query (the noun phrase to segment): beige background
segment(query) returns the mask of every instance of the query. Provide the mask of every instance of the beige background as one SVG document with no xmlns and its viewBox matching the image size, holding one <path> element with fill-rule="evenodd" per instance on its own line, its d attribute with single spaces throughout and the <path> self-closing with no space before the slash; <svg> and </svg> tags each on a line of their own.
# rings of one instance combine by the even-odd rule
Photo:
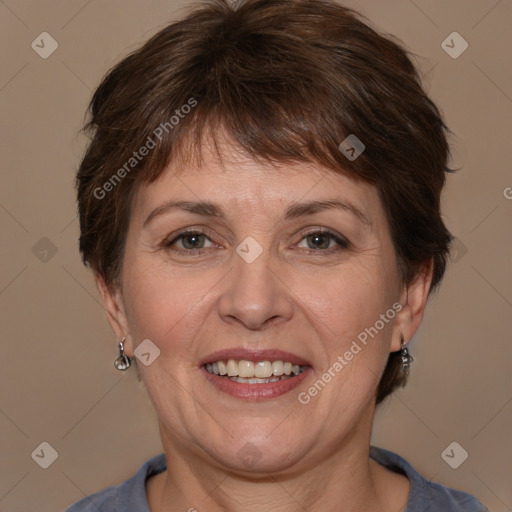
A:
<svg viewBox="0 0 512 512">
<path fill-rule="evenodd" d="M 1 452 L 0 509 L 6 512 L 23 511 L 54 512 L 91 493 L 127 479 L 147 459 L 161 451 L 154 411 L 134 371 L 122 374 L 113 368 L 117 343 L 109 329 L 90 273 L 82 266 L 77 249 L 78 228 L 72 179 L 86 140 L 79 132 L 90 94 L 108 68 L 173 18 L 187 2 L 165 0 L 73 0 L 63 1 L 7 0 L 0 2 L 1 65 L 0 94 L 2 173 L 0 208 L 2 260 L 0 284 L 2 331 L 0 406 Z M 510 140 L 512 133 L 512 0 L 464 0 L 351 0 L 346 4 L 360 9 L 382 30 L 399 36 L 416 55 L 428 88 L 455 134 L 454 163 L 463 170 L 450 178 L 442 206 L 447 223 L 458 239 L 457 249 L 440 292 L 431 303 L 427 319 L 410 346 L 415 359 L 409 386 L 386 402 L 377 413 L 373 443 L 400 453 L 429 479 L 474 493 L 495 512 L 512 511 L 512 426 L 511 341 L 512 291 L 511 266 L 512 184 Z M 58 42 L 58 49 L 45 60 L 31 48 L 31 42 L 45 30 Z M 45 440 L 58 452 L 58 459 L 47 469 L 40 468 L 30 455 Z M 455 440 L 470 454 L 458 469 L 451 469 L 440 455 Z M 452 59 L 440 45 L 455 30 L 470 44 L 460 58 Z"/>
</svg>

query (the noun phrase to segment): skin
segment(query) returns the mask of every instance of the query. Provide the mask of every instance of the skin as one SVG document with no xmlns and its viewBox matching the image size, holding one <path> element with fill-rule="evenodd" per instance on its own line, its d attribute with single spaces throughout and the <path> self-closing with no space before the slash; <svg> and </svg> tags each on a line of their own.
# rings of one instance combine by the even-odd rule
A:
<svg viewBox="0 0 512 512">
<path fill-rule="evenodd" d="M 160 355 L 150 366 L 137 365 L 158 415 L 161 437 L 169 468 L 146 482 L 151 512 L 178 510 L 239 511 L 273 510 L 279 512 L 314 511 L 404 511 L 409 493 L 409 480 L 404 476 L 390 471 L 369 458 L 370 435 L 375 408 L 375 392 L 390 352 L 400 350 L 400 337 L 410 340 L 422 321 L 433 270 L 429 261 L 411 284 L 403 285 L 397 267 L 396 256 L 382 204 L 374 187 L 313 164 L 273 165 L 252 161 L 226 140 L 222 146 L 223 164 L 206 145 L 203 164 L 170 165 L 156 182 L 139 188 L 133 202 L 122 271 L 122 287 L 110 291 L 99 277 L 95 278 L 117 339 L 126 337 L 125 351 L 131 358 L 137 345 L 148 338 L 160 349 Z M 224 394 L 207 381 L 197 364 L 213 351 L 241 346 L 261 349 L 280 348 L 309 360 L 314 370 L 298 388 L 271 400 L 250 401 Z M 297 401 L 298 392 L 307 390 L 348 349 L 359 333 L 371 326 L 397 301 L 403 308 L 306 406 Z M 284 212 L 291 203 L 330 199 L 345 200 L 363 213 L 370 223 L 364 223 L 352 211 L 332 209 L 285 221 Z M 170 200 L 213 201 L 226 211 L 224 219 L 175 210 L 155 217 L 144 227 L 144 221 L 157 207 Z M 252 236 L 264 250 L 255 261 L 249 264 L 234 251 L 246 236 Z M 237 453 L 249 442 L 256 448 L 259 459 L 250 469 Z M 306 237 L 320 228 L 327 229 L 349 241 L 348 248 L 341 247 L 331 238 Z M 206 232 L 206 237 L 178 239 L 172 246 L 164 247 L 165 240 L 172 241 L 185 227 Z M 188 248 L 203 255 L 178 254 L 177 250 Z"/>
</svg>

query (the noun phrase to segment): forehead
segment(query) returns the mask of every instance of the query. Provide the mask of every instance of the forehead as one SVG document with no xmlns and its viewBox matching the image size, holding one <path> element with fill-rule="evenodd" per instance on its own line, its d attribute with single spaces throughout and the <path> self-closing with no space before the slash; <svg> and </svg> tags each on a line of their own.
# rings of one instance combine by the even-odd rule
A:
<svg viewBox="0 0 512 512">
<path fill-rule="evenodd" d="M 214 148 L 212 144 L 204 144 L 201 149 L 201 159 L 186 158 L 172 161 L 157 179 L 149 184 L 143 184 L 138 190 L 134 200 L 134 210 L 144 213 L 169 200 L 206 201 L 223 203 L 229 208 L 254 205 L 266 209 L 284 207 L 293 202 L 319 200 L 332 200 L 337 198 L 352 202 L 361 210 L 368 214 L 373 210 L 381 208 L 379 197 L 374 186 L 350 176 L 341 170 L 337 172 L 314 162 L 272 162 L 261 159 L 257 160 L 246 154 L 232 141 L 224 140 Z"/>
</svg>

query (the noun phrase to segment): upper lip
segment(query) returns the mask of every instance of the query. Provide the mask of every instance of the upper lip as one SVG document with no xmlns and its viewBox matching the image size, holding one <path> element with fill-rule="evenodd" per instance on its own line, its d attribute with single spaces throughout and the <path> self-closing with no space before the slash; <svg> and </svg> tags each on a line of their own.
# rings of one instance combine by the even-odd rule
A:
<svg viewBox="0 0 512 512">
<path fill-rule="evenodd" d="M 281 360 L 285 362 L 289 362 L 295 365 L 305 366 L 309 366 L 310 364 L 307 360 L 295 354 L 277 349 L 259 349 L 261 350 L 238 347 L 239 348 L 225 349 L 214 352 L 206 356 L 200 361 L 199 366 L 219 361 L 223 361 L 231 359 L 236 360 L 246 360 L 254 362 L 263 361 L 274 361 Z"/>
</svg>

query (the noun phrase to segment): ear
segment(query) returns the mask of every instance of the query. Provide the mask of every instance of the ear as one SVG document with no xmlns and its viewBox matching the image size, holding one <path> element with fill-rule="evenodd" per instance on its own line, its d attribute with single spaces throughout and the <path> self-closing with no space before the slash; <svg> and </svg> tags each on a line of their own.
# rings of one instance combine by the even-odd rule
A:
<svg viewBox="0 0 512 512">
<path fill-rule="evenodd" d="M 121 288 L 110 289 L 105 283 L 102 277 L 96 274 L 95 279 L 96 285 L 101 296 L 104 307 L 107 313 L 107 317 L 110 325 L 118 341 L 126 338 L 124 345 L 124 351 L 129 357 L 133 357 L 133 349 L 131 337 L 129 335 L 129 331 L 123 296 Z"/>
<path fill-rule="evenodd" d="M 401 338 L 402 336 L 407 344 L 418 329 L 422 321 L 427 302 L 433 274 L 433 257 L 421 266 L 413 281 L 409 284 L 404 286 L 400 298 L 400 302 L 402 309 L 397 313 L 395 323 L 393 329 L 393 337 L 391 347 L 391 352 L 399 351 L 401 347 Z"/>
</svg>

